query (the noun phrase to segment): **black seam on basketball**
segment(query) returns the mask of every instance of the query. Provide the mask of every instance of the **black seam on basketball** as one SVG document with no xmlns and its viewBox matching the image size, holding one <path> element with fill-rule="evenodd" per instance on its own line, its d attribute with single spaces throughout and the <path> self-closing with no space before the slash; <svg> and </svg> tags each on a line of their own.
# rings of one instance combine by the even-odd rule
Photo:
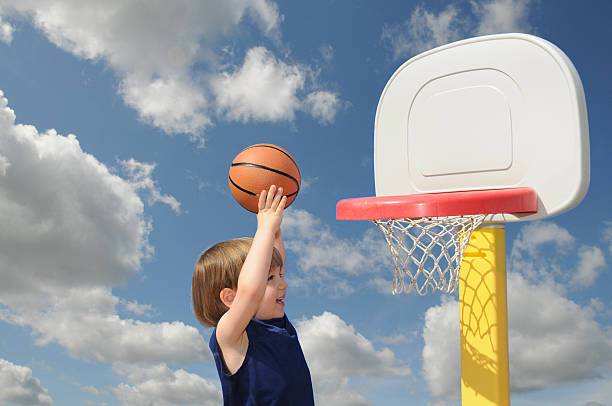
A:
<svg viewBox="0 0 612 406">
<path fill-rule="evenodd" d="M 229 179 L 229 180 L 231 184 L 241 191 L 249 195 L 253 196 L 257 196 L 256 193 L 251 192 L 241 187 L 234 182 L 230 176 Z"/>
<path fill-rule="evenodd" d="M 296 168 L 300 174 L 301 177 L 301 174 L 299 168 L 296 161 L 295 161 L 291 155 L 290 155 L 285 151 L 279 148 L 271 145 L 263 144 L 258 144 L 247 147 L 243 151 L 253 148 L 260 147 L 271 148 L 276 150 L 282 153 L 288 157 L 294 164 Z"/>
<path fill-rule="evenodd" d="M 248 166 L 257 168 L 271 171 L 286 177 L 292 180 L 295 184 L 297 188 L 296 193 L 299 191 L 300 187 L 299 182 L 292 176 L 282 171 L 262 165 L 250 163 L 233 163 L 232 162 L 231 167 L 240 166 Z"/>
<path fill-rule="evenodd" d="M 249 191 L 241 187 L 234 182 L 230 176 L 229 179 L 229 180 L 232 185 L 241 191 L 251 196 L 257 196 L 257 194 Z M 298 188 L 298 190 L 292 193 L 285 195 L 288 199 L 289 198 L 297 194 L 299 190 Z"/>
</svg>

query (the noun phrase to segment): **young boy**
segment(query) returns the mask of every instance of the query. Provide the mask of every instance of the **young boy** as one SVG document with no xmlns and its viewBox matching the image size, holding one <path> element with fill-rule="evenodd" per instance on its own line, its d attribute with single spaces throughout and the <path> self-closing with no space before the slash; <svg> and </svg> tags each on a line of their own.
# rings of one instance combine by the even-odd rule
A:
<svg viewBox="0 0 612 406">
<path fill-rule="evenodd" d="M 207 327 L 215 327 L 209 343 L 221 381 L 224 404 L 233 406 L 252 405 L 268 406 L 275 405 L 314 405 L 311 377 L 295 329 L 284 313 L 287 284 L 284 279 L 284 246 L 280 229 L 286 199 L 281 188 L 271 186 L 269 191 L 262 191 L 259 197 L 257 220 L 257 230 L 253 239 L 246 238 L 221 242 L 210 248 L 201 255 L 195 266 L 192 283 L 192 292 L 194 308 L 198 320 Z"/>
</svg>

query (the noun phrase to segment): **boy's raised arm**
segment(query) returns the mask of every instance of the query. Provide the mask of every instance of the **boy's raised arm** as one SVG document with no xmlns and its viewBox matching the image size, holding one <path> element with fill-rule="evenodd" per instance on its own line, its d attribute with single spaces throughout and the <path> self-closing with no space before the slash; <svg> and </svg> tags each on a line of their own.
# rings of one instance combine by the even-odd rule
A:
<svg viewBox="0 0 612 406">
<path fill-rule="evenodd" d="M 236 291 L 223 290 L 222 294 L 234 295 L 231 299 L 231 307 L 222 317 L 217 327 L 217 340 L 222 344 L 233 346 L 240 340 L 248 324 L 256 313 L 265 292 L 271 261 L 273 247 L 280 243 L 281 254 L 284 262 L 284 247 L 280 233 L 280 226 L 286 199 L 282 194 L 282 189 L 271 186 L 268 192 L 264 191 L 260 194 L 257 218 L 258 225 L 251 247 L 241 270 Z"/>
</svg>

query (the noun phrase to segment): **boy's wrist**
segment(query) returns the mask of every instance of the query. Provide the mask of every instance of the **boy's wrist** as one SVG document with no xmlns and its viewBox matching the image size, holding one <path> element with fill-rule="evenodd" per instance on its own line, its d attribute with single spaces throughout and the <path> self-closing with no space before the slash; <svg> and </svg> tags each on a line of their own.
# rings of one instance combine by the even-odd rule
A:
<svg viewBox="0 0 612 406">
<path fill-rule="evenodd" d="M 270 227 L 258 227 L 255 234 L 256 236 L 259 235 L 263 237 L 267 236 L 273 239 L 275 239 L 275 231 Z"/>
</svg>

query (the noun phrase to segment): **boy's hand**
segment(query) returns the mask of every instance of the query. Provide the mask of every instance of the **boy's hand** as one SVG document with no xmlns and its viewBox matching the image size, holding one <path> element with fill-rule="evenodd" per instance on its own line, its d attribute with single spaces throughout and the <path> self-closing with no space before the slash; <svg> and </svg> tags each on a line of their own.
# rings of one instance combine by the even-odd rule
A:
<svg viewBox="0 0 612 406">
<path fill-rule="evenodd" d="M 273 232 L 275 236 L 280 232 L 280 226 L 287 197 L 283 195 L 283 191 L 282 187 L 277 188 L 273 184 L 268 191 L 263 190 L 259 196 L 257 220 L 258 222 L 258 229 L 263 229 L 268 228 Z"/>
</svg>

